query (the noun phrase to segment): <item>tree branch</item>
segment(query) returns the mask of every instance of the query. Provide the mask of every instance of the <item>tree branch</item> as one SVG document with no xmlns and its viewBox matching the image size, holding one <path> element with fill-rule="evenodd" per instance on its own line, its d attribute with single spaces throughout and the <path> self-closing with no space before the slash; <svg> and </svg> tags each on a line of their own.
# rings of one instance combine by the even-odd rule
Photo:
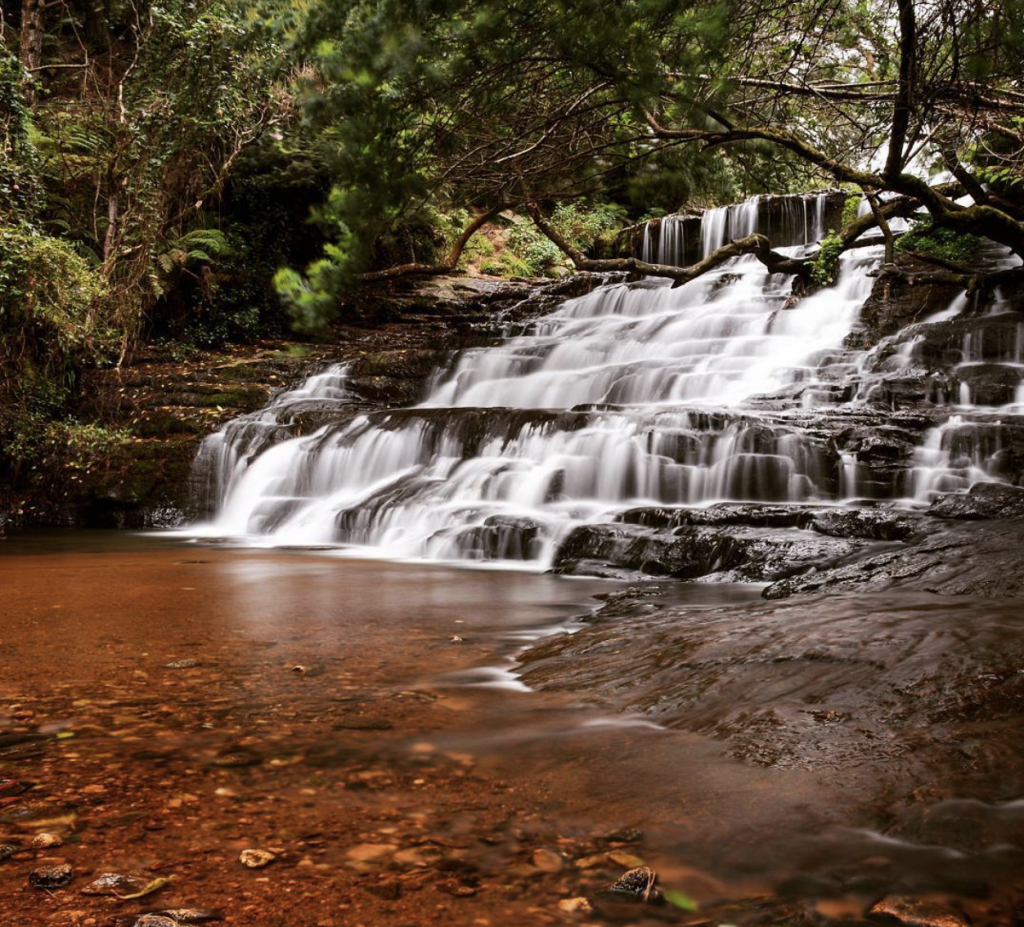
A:
<svg viewBox="0 0 1024 927">
<path fill-rule="evenodd" d="M 804 261 L 788 257 L 772 250 L 769 239 L 765 236 L 757 233 L 729 242 L 689 267 L 647 263 L 634 257 L 613 259 L 589 259 L 571 241 L 556 230 L 545 218 L 537 204 L 530 204 L 530 215 L 540 231 L 571 259 L 577 269 L 595 272 L 624 271 L 672 279 L 676 287 L 694 280 L 730 259 L 745 254 L 755 254 L 771 273 L 793 274 L 805 282 L 810 279 L 810 266 Z"/>
<path fill-rule="evenodd" d="M 397 265 L 381 270 L 360 274 L 357 279 L 362 282 L 389 280 L 410 276 L 434 276 L 446 274 L 455 270 L 466 246 L 474 234 L 478 231 L 503 209 L 508 207 L 502 204 L 484 212 L 475 217 L 466 227 L 455 242 L 443 261 L 437 264 L 413 263 Z"/>
</svg>

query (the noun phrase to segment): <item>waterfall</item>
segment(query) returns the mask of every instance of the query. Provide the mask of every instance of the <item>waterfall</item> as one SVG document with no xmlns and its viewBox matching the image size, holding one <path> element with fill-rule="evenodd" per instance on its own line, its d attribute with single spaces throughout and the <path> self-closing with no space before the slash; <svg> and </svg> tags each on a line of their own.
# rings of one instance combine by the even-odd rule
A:
<svg viewBox="0 0 1024 927">
<path fill-rule="evenodd" d="M 702 219 L 701 232 L 701 256 L 705 257 L 731 240 L 748 236 L 758 230 L 759 207 L 764 199 L 760 196 L 754 196 L 744 203 L 711 209 L 706 211 Z"/>
<path fill-rule="evenodd" d="M 685 223 L 686 217 L 675 215 L 664 216 L 661 221 L 657 263 L 675 266 L 686 266 L 688 262 L 685 229 Z"/>
<path fill-rule="evenodd" d="M 873 353 L 843 347 L 874 284 L 867 272 L 881 257 L 877 247 L 844 254 L 836 284 L 788 306 L 789 278 L 771 274 L 752 256 L 740 256 L 680 288 L 654 279 L 604 286 L 564 304 L 498 345 L 465 350 L 436 376 L 424 401 L 412 408 L 369 412 L 354 410 L 344 367 L 335 367 L 280 395 L 262 412 L 234 421 L 206 441 L 196 464 L 218 505 L 206 534 L 254 537 L 273 544 L 341 544 L 396 558 L 521 561 L 540 569 L 549 563 L 561 539 L 578 524 L 611 521 L 623 510 L 640 505 L 700 505 L 723 500 L 786 502 L 835 501 L 862 495 L 873 478 L 870 468 L 838 442 L 842 431 L 822 415 L 856 416 L 868 400 L 864 382 Z M 913 462 L 911 495 L 924 500 L 939 489 L 964 486 L 995 472 L 992 463 L 1002 449 L 999 427 L 953 419 L 929 434 Z M 703 252 L 769 223 L 764 198 L 705 212 L 699 240 Z M 772 215 L 814 242 L 823 231 L 824 197 L 802 199 Z M 662 222 L 656 253 L 660 260 L 683 252 L 682 222 Z M 919 342 L 909 338 L 886 363 L 895 376 L 914 363 Z M 656 244 L 645 233 L 644 254 L 654 254 Z M 875 483 L 871 495 L 896 494 Z"/>
<path fill-rule="evenodd" d="M 345 407 L 353 398 L 346 386 L 349 365 L 333 365 L 310 377 L 298 387 L 281 392 L 263 409 L 234 419 L 202 443 L 193 469 L 201 508 L 211 511 L 230 496 L 239 478 L 245 474 L 250 464 L 260 453 L 282 440 L 292 437 L 293 433 L 289 426 L 301 412 Z"/>
</svg>

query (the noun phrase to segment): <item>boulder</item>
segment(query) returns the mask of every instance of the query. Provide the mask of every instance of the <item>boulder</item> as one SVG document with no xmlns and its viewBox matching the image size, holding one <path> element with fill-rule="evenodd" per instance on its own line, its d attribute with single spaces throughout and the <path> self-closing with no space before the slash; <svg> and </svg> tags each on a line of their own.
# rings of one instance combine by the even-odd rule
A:
<svg viewBox="0 0 1024 927">
<path fill-rule="evenodd" d="M 967 493 L 950 493 L 939 496 L 933 501 L 928 514 L 941 518 L 965 520 L 1024 518 L 1024 488 L 991 482 L 976 483 Z"/>
</svg>

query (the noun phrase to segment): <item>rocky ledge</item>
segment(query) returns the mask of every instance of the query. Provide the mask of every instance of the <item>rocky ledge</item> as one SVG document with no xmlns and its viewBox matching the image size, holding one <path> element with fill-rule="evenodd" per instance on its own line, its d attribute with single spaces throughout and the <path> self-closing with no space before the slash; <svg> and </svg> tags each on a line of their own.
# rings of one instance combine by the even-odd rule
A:
<svg viewBox="0 0 1024 927">
<path fill-rule="evenodd" d="M 554 559 L 553 572 L 573 575 L 593 575 L 626 580 L 661 578 L 707 582 L 767 582 L 761 596 L 772 600 L 802 593 L 877 591 L 894 588 L 958 595 L 1001 597 L 1024 595 L 1024 489 L 999 483 L 978 483 L 968 492 L 939 495 L 927 510 L 910 511 L 891 504 L 868 504 L 858 507 L 724 503 L 701 509 L 638 508 L 623 512 L 613 524 L 584 525 L 573 530 L 559 546 Z"/>
</svg>

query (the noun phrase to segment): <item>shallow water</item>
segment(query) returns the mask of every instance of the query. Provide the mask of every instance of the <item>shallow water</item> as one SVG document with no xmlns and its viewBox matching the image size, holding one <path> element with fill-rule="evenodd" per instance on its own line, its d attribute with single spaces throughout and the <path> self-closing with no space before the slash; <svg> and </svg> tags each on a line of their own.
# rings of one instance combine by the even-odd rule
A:
<svg viewBox="0 0 1024 927">
<path fill-rule="evenodd" d="M 999 922 L 1008 884 L 1018 877 L 1024 820 L 1018 804 L 969 801 L 928 784 L 927 815 L 892 838 L 892 807 L 863 780 L 856 789 L 827 769 L 770 767 L 731 758 L 725 742 L 662 726 L 657 716 L 619 714 L 630 692 L 605 688 L 535 693 L 516 681 L 513 658 L 530 641 L 577 625 L 616 584 L 592 580 L 339 559 L 325 552 L 222 549 L 118 533 L 25 534 L 0 546 L 0 726 L 3 734 L 65 735 L 0 743 L 0 779 L 37 784 L 0 805 L 0 841 L 20 845 L 39 830 L 58 830 L 68 842 L 57 851 L 22 852 L 2 865 L 0 924 L 20 924 L 56 910 L 94 916 L 181 906 L 216 907 L 233 921 L 266 924 L 557 923 L 559 899 L 592 894 L 639 858 L 659 871 L 663 882 L 711 910 L 738 900 L 787 893 L 822 911 L 857 913 L 886 891 L 951 892 L 963 898 L 979 921 Z M 155 900 L 129 902 L 81 896 L 77 890 L 101 872 L 129 870 L 177 877 Z M 697 623 L 728 607 L 756 609 L 756 587 L 679 585 L 666 594 Z M 24 875 L 47 853 L 70 860 L 79 874 L 70 888 L 49 895 L 25 888 Z M 240 849 L 274 847 L 281 858 L 269 869 L 250 872 L 236 862 Z M 535 851 L 548 848 L 563 860 L 559 872 L 537 867 Z M 984 837 L 966 847 L 962 829 Z M 391 847 L 367 860 L 363 847 Z M 184 659 L 199 665 L 167 668 Z"/>
</svg>

